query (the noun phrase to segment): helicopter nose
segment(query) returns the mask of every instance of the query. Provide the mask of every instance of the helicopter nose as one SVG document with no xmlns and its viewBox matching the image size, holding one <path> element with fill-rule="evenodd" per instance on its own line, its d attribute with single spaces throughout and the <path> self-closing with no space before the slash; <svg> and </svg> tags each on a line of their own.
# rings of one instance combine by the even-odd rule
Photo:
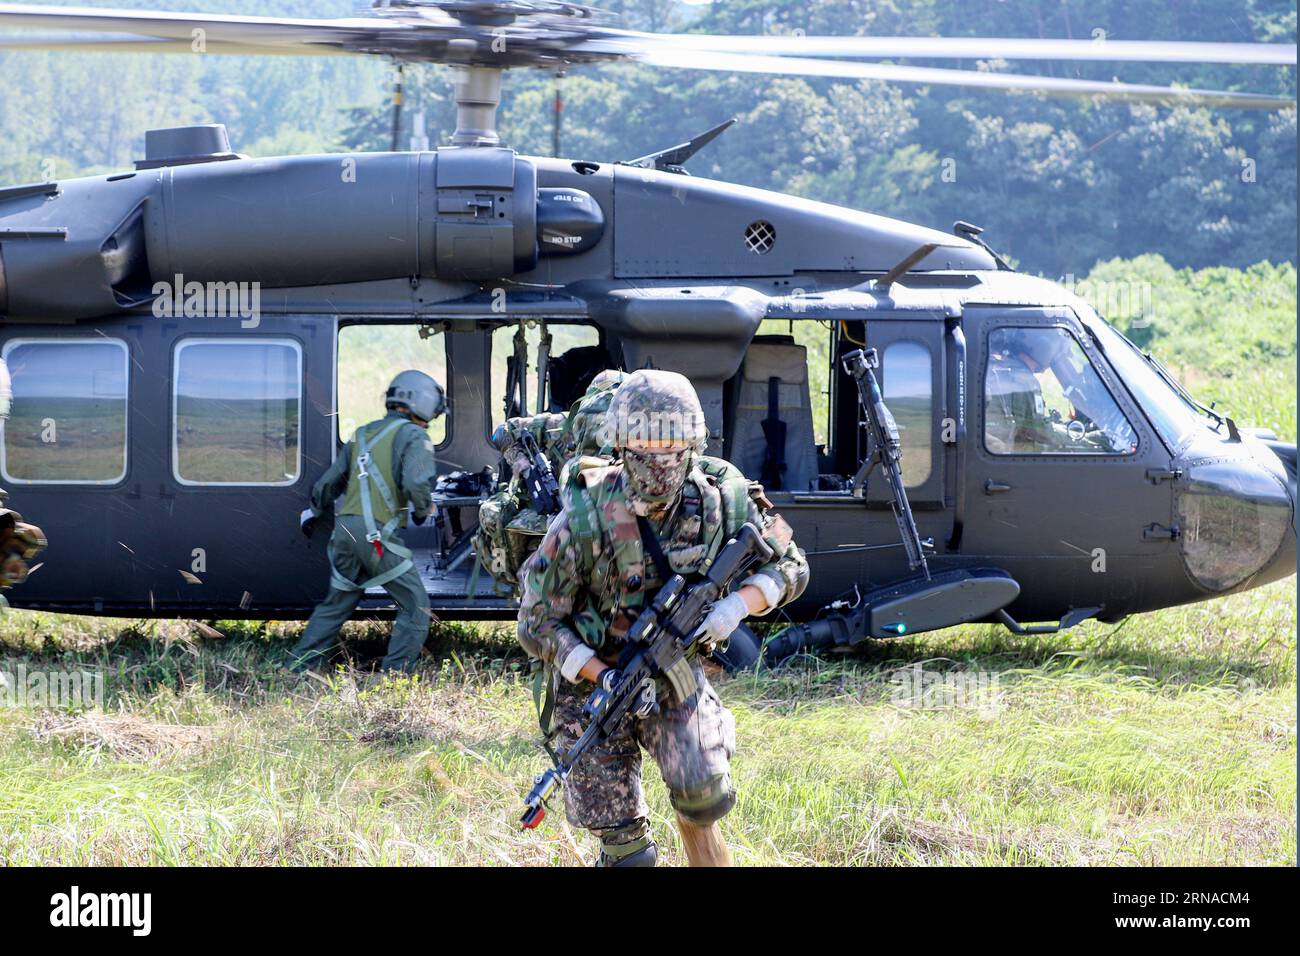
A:
<svg viewBox="0 0 1300 956">
<path fill-rule="evenodd" d="M 1248 436 L 1238 443 L 1216 443 L 1214 448 L 1199 447 L 1179 463 L 1184 476 L 1176 486 L 1176 504 L 1185 566 L 1194 580 L 1203 587 L 1219 593 L 1243 584 L 1253 587 L 1281 579 L 1297 572 L 1296 521 L 1297 486 L 1295 464 L 1296 446 L 1274 442 L 1266 443 Z"/>
</svg>

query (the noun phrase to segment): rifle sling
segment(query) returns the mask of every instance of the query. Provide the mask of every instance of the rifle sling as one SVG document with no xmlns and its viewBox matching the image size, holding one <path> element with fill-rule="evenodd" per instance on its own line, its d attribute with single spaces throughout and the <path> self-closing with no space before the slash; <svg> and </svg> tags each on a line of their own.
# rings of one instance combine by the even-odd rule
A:
<svg viewBox="0 0 1300 956">
<path fill-rule="evenodd" d="M 661 581 L 661 585 L 666 584 L 673 576 L 673 572 L 655 532 L 646 517 L 638 515 L 636 519 L 639 532 L 644 551 L 649 554 L 659 574 Z"/>
</svg>

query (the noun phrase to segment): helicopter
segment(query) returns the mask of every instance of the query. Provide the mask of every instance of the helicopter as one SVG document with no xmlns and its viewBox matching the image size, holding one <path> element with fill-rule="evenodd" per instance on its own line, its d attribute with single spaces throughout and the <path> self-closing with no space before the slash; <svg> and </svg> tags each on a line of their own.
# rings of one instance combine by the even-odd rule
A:
<svg viewBox="0 0 1300 956">
<path fill-rule="evenodd" d="M 719 37 L 628 32 L 586 6 L 547 0 L 386 0 L 364 17 L 312 20 L 0 4 L 0 49 L 189 52 L 200 37 L 207 53 L 375 56 L 456 66 L 457 127 L 449 145 L 430 150 L 250 158 L 235 151 L 222 125 L 149 130 L 136 168 L 109 175 L 0 187 L 0 351 L 13 379 L 14 409 L 0 444 L 2 481 L 48 531 L 47 569 L 13 594 L 14 607 L 93 615 L 303 618 L 329 575 L 323 539 L 304 540 L 295 521 L 311 486 L 351 435 L 343 398 L 357 375 L 370 382 L 375 412 L 385 370 L 421 366 L 446 385 L 449 411 L 435 434 L 444 522 L 403 532 L 440 618 L 510 618 L 516 601 L 483 588 L 467 545 L 499 457 L 488 437 L 500 415 L 563 409 L 603 367 L 674 369 L 693 380 L 706 412 L 710 453 L 723 455 L 763 485 L 809 557 L 811 584 L 787 611 L 800 643 L 845 645 L 973 621 L 999 622 L 1016 632 L 1048 632 L 1233 593 L 1295 573 L 1297 448 L 1198 403 L 1166 371 L 1067 287 L 1015 271 L 964 221 L 950 233 L 854 210 L 687 174 L 685 164 L 730 124 L 627 162 L 522 156 L 502 143 L 496 124 L 503 70 L 633 60 L 658 66 L 957 85 L 1228 108 L 1293 109 L 1295 101 L 1266 95 L 866 62 L 904 56 L 1296 64 L 1295 45 L 899 37 Z M 770 321 L 825 331 L 829 361 L 818 368 L 794 335 L 759 332 Z M 900 481 L 879 481 L 895 437 Z M 812 394 L 827 393 L 826 422 L 814 424 Z M 361 606 L 382 616 L 387 599 L 377 590 Z"/>
</svg>

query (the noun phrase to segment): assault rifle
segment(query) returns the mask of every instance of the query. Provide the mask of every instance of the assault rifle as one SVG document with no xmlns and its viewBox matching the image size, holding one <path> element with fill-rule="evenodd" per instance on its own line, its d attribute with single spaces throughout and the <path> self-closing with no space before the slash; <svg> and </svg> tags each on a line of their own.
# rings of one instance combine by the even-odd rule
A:
<svg viewBox="0 0 1300 956">
<path fill-rule="evenodd" d="M 879 364 L 876 349 L 854 350 L 842 358 L 845 372 L 854 378 L 870 435 L 873 452 L 862 464 L 854 478 L 853 485 L 855 494 L 862 494 L 867 476 L 878 462 L 881 466 L 892 496 L 892 508 L 907 557 L 910 570 L 922 569 L 927 580 L 930 575 L 924 554 L 922 542 L 906 494 L 901 468 L 901 444 L 896 421 L 886 405 L 873 371 Z"/>
<path fill-rule="evenodd" d="M 525 481 L 533 507 L 539 513 L 545 515 L 554 515 L 561 511 L 560 490 L 549 459 L 541 449 L 532 433 L 526 429 L 521 429 L 518 440 L 529 460 L 530 466 Z"/>
<path fill-rule="evenodd" d="M 579 739 L 562 755 L 552 754 L 556 765 L 538 776 L 525 801 L 527 807 L 520 820 L 521 828 L 534 829 L 546 815 L 545 801 L 565 783 L 575 765 L 591 747 L 609 738 L 629 715 L 636 718 L 646 717 L 657 709 L 657 678 L 666 677 L 679 701 L 689 698 L 698 689 L 688 660 L 697 642 L 696 633 L 713 603 L 752 566 L 770 561 L 774 553 L 753 523 L 746 523 L 718 554 L 704 580 L 689 586 L 681 575 L 674 575 L 660 590 L 651 605 L 640 613 L 628 634 L 613 686 L 595 689 L 583 708 L 588 721 Z"/>
</svg>

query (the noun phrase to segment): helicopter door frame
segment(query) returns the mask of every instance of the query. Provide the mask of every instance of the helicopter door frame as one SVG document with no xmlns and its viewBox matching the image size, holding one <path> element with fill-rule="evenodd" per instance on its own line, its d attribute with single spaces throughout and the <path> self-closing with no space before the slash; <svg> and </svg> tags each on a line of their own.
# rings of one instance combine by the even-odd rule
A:
<svg viewBox="0 0 1300 956">
<path fill-rule="evenodd" d="M 1162 560 L 1170 544 L 1146 533 L 1147 526 L 1169 527 L 1174 502 L 1169 484 L 1151 481 L 1148 470 L 1169 468 L 1170 455 L 1076 314 L 1066 307 L 981 304 L 965 306 L 962 319 L 968 347 L 966 476 L 961 477 L 966 502 L 961 553 L 1022 557 L 1036 561 L 1032 574 L 1054 573 L 1051 566 L 1081 568 L 1086 575 L 1091 566 L 1112 570 L 1104 563 L 1109 556 L 1137 556 L 1150 561 Z M 1005 328 L 1063 328 L 1080 348 L 1136 435 L 1137 448 L 1130 454 L 1068 453 L 993 454 L 985 445 L 986 381 L 992 333 Z M 1069 508 L 1073 521 L 1045 520 L 1053 508 Z M 1105 574 L 1112 589 L 1121 579 L 1133 586 L 1131 575 Z"/>
<path fill-rule="evenodd" d="M 924 479 L 914 484 L 906 484 L 907 495 L 912 508 L 922 510 L 942 510 L 946 504 L 946 449 L 942 439 L 944 422 L 950 416 L 944 316 L 926 313 L 912 313 L 896 316 L 873 317 L 868 320 L 865 342 L 877 351 L 880 363 L 878 374 L 883 399 L 898 425 L 902 447 L 902 465 L 905 482 L 909 479 L 909 465 L 916 461 L 917 438 L 909 439 L 909 432 L 915 434 L 921 422 L 911 422 L 905 395 L 900 397 L 898 386 L 904 370 L 913 366 L 918 354 L 926 359 L 930 387 L 927 432 L 929 439 L 930 467 Z M 868 488 L 867 501 L 872 506 L 892 506 L 893 499 L 886 482 L 876 481 Z"/>
</svg>

